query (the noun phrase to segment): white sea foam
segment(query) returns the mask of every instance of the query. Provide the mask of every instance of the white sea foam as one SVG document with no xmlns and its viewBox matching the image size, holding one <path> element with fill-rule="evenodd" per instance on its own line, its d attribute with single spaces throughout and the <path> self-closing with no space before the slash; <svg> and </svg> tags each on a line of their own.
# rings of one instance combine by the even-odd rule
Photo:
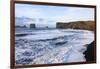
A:
<svg viewBox="0 0 100 69">
<path fill-rule="evenodd" d="M 91 43 L 94 39 L 94 33 L 90 31 L 84 30 L 78 30 L 68 29 L 64 30 L 66 29 L 60 30 L 57 29 L 53 30 L 48 30 L 32 31 L 31 33 L 35 35 L 29 35 L 21 37 L 17 37 L 16 35 L 15 40 L 15 58 L 16 64 L 43 64 L 60 63 L 65 63 L 86 61 L 86 60 L 83 53 L 87 48 L 87 46 L 86 45 Z M 28 35 L 30 33 L 29 31 Z"/>
</svg>

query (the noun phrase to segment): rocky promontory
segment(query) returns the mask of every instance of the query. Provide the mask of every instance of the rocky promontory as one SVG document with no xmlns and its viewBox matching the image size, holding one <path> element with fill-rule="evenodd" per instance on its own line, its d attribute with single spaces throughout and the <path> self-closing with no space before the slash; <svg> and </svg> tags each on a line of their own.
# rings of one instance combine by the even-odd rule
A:
<svg viewBox="0 0 100 69">
<path fill-rule="evenodd" d="M 56 24 L 56 28 L 61 29 L 79 29 L 86 30 L 90 30 L 94 31 L 95 29 L 95 21 L 76 21 L 72 22 L 67 22 L 69 23 L 65 22 L 67 23 L 63 22 L 57 22 Z"/>
</svg>

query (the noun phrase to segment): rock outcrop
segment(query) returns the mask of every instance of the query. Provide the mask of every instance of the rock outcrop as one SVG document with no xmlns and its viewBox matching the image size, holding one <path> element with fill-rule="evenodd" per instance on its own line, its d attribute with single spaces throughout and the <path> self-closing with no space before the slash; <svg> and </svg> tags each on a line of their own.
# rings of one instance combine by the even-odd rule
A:
<svg viewBox="0 0 100 69">
<path fill-rule="evenodd" d="M 95 51 L 96 53 L 95 48 L 96 48 L 95 45 L 95 41 L 92 42 L 92 43 L 88 45 L 87 50 L 84 52 L 85 56 L 87 62 L 92 62 L 96 60 L 96 55 Z"/>
<path fill-rule="evenodd" d="M 35 28 L 35 24 L 30 24 L 30 28 Z"/>
<path fill-rule="evenodd" d="M 63 29 L 69 29 L 67 28 L 73 29 L 77 29 L 90 30 L 94 31 L 95 29 L 95 22 L 93 21 L 78 21 L 74 22 L 67 22 L 69 23 L 57 22 L 56 24 L 56 28 Z"/>
</svg>

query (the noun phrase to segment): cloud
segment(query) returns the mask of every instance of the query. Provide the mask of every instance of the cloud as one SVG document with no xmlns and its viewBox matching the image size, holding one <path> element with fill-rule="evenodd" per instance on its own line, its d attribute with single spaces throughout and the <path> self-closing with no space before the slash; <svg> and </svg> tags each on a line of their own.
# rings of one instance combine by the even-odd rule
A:
<svg viewBox="0 0 100 69">
<path fill-rule="evenodd" d="M 40 25 L 43 24 L 44 26 L 44 24 L 53 26 L 53 24 L 56 25 L 56 22 L 67 22 L 74 21 L 89 20 L 94 20 L 94 8 L 85 8 L 81 7 L 83 8 L 79 7 L 69 7 L 65 6 L 67 7 L 55 6 L 50 6 L 40 5 L 36 5 L 22 4 L 15 4 L 15 16 L 18 17 L 22 17 L 22 16 L 36 19 L 38 21 L 38 19 L 42 19 L 41 18 L 45 21 L 39 22 L 35 22 L 39 25 L 40 23 Z"/>
</svg>

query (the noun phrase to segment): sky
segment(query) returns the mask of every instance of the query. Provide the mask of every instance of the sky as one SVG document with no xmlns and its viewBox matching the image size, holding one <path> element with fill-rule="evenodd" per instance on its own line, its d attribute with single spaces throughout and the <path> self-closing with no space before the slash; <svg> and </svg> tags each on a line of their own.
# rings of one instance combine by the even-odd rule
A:
<svg viewBox="0 0 100 69">
<path fill-rule="evenodd" d="M 34 23 L 38 26 L 45 26 L 43 27 L 47 26 L 54 27 L 56 26 L 56 22 L 64 22 L 77 21 L 81 21 L 94 20 L 94 8 L 86 8 L 80 7 L 82 8 L 78 7 L 69 7 L 65 6 L 67 7 L 55 6 L 40 5 L 36 5 L 22 4 L 15 4 L 15 17 L 26 17 L 35 19 L 35 22 Z"/>
</svg>

